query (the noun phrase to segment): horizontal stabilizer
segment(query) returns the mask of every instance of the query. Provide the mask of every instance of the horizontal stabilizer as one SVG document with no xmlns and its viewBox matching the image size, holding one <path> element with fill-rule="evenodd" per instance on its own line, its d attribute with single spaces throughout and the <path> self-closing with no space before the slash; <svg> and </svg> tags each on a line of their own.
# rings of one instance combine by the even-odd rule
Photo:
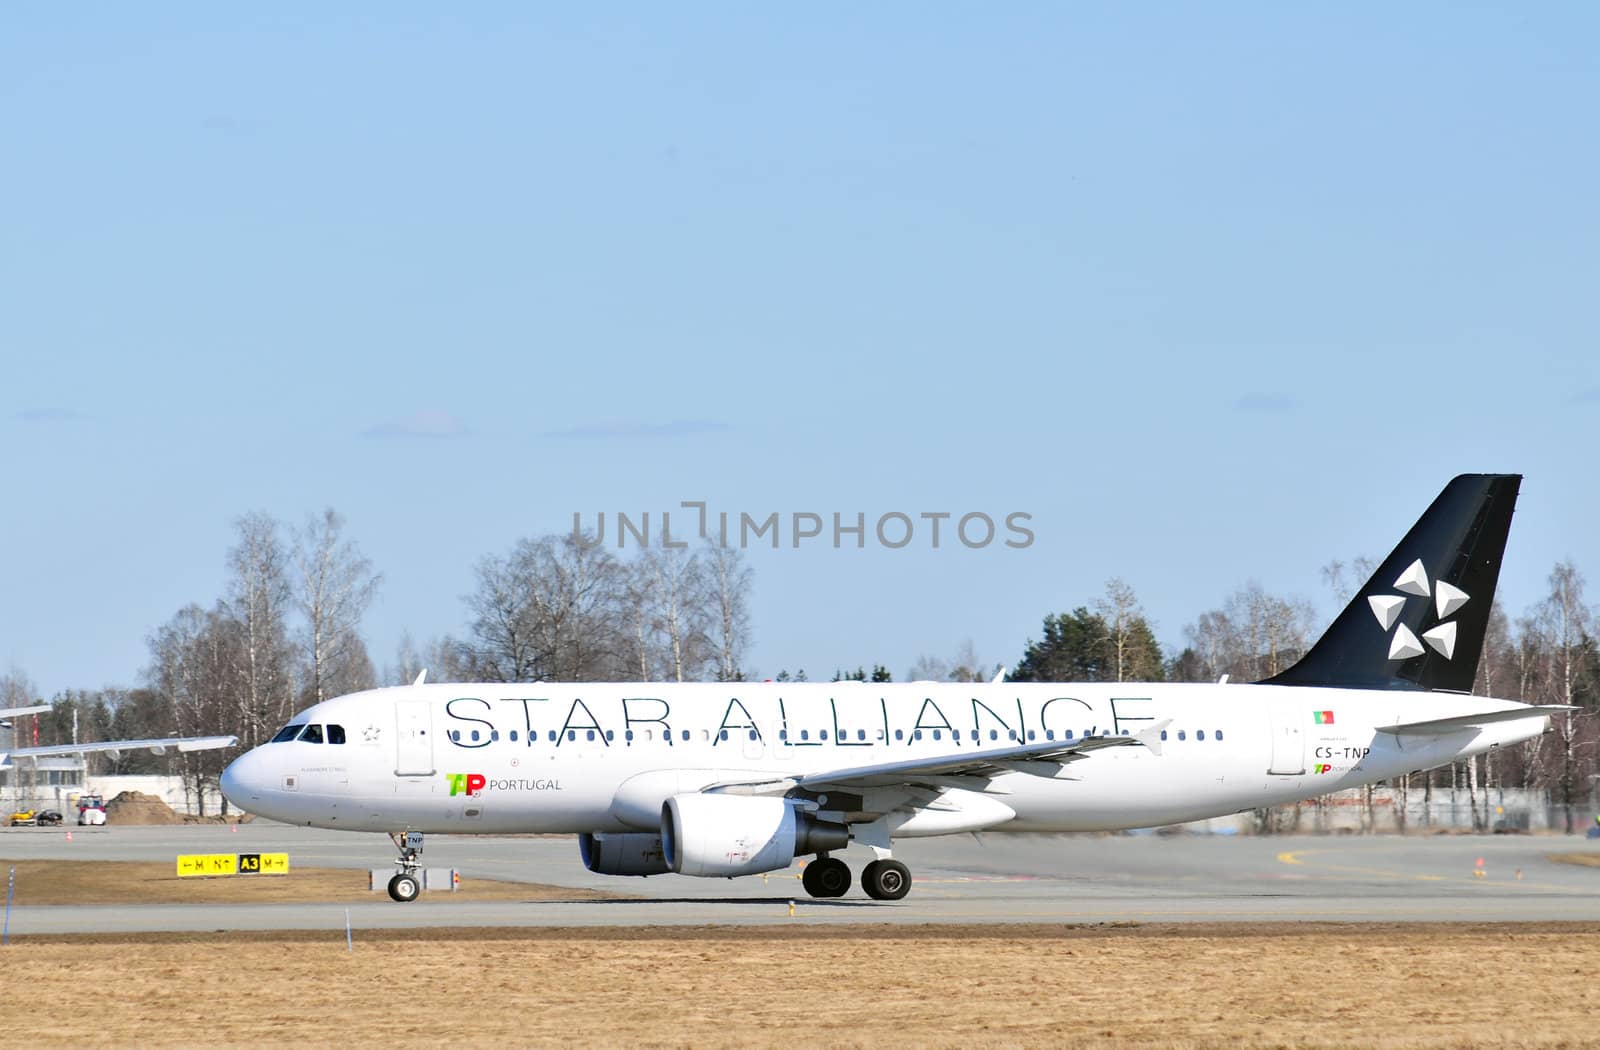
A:
<svg viewBox="0 0 1600 1050">
<path fill-rule="evenodd" d="M 1566 705 L 1551 705 L 1535 706 L 1531 705 L 1514 709 L 1463 715 L 1425 721 L 1378 727 L 1376 731 L 1403 736 L 1422 736 L 1437 735 L 1474 728 L 1487 724 L 1563 713 L 1576 709 Z"/>
</svg>

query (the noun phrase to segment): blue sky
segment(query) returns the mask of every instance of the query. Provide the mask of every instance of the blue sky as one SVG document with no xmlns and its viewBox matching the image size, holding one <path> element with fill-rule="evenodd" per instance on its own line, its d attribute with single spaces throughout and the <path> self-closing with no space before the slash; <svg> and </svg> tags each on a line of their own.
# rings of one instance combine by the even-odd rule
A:
<svg viewBox="0 0 1600 1050">
<path fill-rule="evenodd" d="M 753 552 L 756 672 L 886 663 L 899 675 L 923 652 L 947 657 L 968 637 L 986 659 L 1014 661 L 1044 614 L 1090 601 L 1113 574 L 1135 586 L 1164 641 L 1248 579 L 1331 606 L 1317 573 L 1329 558 L 1384 554 L 1451 474 L 1479 470 L 1527 474 L 1500 594 L 1514 613 L 1536 599 L 1555 559 L 1600 574 L 1600 354 L 1596 10 L 1591 6 L 1070 5 L 825 7 L 791 15 L 731 6 L 554 11 L 485 3 L 463 13 L 391 4 L 245 11 L 196 6 L 11 9 L 0 28 L 5 233 L 0 249 L 0 660 L 29 673 L 44 691 L 137 681 L 149 632 L 185 603 L 218 597 L 233 518 L 258 508 L 290 521 L 332 504 L 387 580 L 366 624 L 375 661 L 389 662 L 399 636 L 461 632 L 472 563 L 521 537 L 569 528 L 573 512 L 662 510 L 695 498 L 732 511 L 1031 513 L 1037 539 L 1029 549 Z"/>
</svg>

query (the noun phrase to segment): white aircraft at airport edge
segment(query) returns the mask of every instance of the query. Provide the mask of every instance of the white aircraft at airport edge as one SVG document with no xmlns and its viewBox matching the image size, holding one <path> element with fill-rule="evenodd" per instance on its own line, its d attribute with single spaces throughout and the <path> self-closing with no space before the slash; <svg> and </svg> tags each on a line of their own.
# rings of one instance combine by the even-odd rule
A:
<svg viewBox="0 0 1600 1050">
<path fill-rule="evenodd" d="M 159 756 L 170 749 L 181 752 L 218 749 L 233 746 L 239 743 L 236 736 L 227 735 L 202 737 L 173 737 L 117 740 L 58 745 L 0 748 L 0 771 L 13 768 L 11 760 L 69 756 L 90 753 L 109 753 L 114 756 L 124 752 L 146 749 Z M 51 711 L 52 707 L 46 704 L 0 709 L 0 729 L 14 731 L 14 719 Z"/>
<path fill-rule="evenodd" d="M 402 902 L 418 896 L 422 833 L 578 833 L 583 864 L 601 875 L 731 877 L 780 870 L 804 856 L 803 887 L 815 897 L 841 897 L 852 883 L 850 868 L 832 853 L 856 841 L 877 855 L 859 874 L 865 893 L 879 900 L 899 900 L 910 890 L 911 873 L 891 855 L 893 839 L 998 829 L 1041 832 L 1129 829 L 1182 822 L 1278 804 L 1431 768 L 1540 735 L 1552 713 L 1567 710 L 1470 695 L 1520 480 L 1516 475 L 1462 475 L 1450 483 L 1318 642 L 1292 668 L 1262 683 L 1024 683 L 424 684 L 373 690 L 329 700 L 302 711 L 269 742 L 237 758 L 222 775 L 223 792 L 239 808 L 281 821 L 333 829 L 390 832 L 400 850 L 389 895 Z"/>
</svg>

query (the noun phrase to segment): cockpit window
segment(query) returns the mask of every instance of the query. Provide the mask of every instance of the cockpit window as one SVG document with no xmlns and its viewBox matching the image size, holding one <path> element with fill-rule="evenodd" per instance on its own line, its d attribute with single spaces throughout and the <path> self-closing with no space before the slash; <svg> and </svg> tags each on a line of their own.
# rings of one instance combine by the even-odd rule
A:
<svg viewBox="0 0 1600 1050">
<path fill-rule="evenodd" d="M 344 744 L 346 740 L 345 730 L 342 726 L 334 724 L 330 724 L 326 726 L 327 740 L 328 744 L 340 745 Z"/>
<path fill-rule="evenodd" d="M 294 739 L 304 727 L 304 724 L 289 724 L 282 728 L 271 740 L 272 743 L 289 741 Z"/>
<path fill-rule="evenodd" d="M 316 724 L 309 724 L 305 728 L 300 737 L 300 741 L 309 743 L 320 744 L 324 742 L 322 727 Z"/>
</svg>

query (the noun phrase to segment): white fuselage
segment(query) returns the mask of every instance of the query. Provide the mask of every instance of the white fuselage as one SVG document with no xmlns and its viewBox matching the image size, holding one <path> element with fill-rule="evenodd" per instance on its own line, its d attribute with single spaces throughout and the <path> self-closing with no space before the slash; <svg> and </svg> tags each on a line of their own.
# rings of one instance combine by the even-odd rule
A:
<svg viewBox="0 0 1600 1050">
<path fill-rule="evenodd" d="M 1430 736 L 1380 733 L 1381 726 L 1519 708 L 1514 702 L 1453 694 L 1224 684 L 739 684 L 424 685 L 373 690 L 323 702 L 297 715 L 293 722 L 328 726 L 323 744 L 296 740 L 261 745 L 240 758 L 224 774 L 224 790 L 237 806 L 273 819 L 336 830 L 480 833 L 653 832 L 666 797 L 718 784 L 787 778 L 921 757 L 974 754 L 1026 744 L 1107 734 L 1136 736 L 1168 723 L 1157 745 L 1103 748 L 1064 764 L 1054 776 L 1019 770 L 990 776 L 982 790 L 1016 815 L 1001 822 L 1007 831 L 1084 831 L 1165 825 L 1306 798 L 1437 766 L 1535 736 L 1547 727 L 1541 714 Z M 897 835 L 972 829 L 933 823 Z"/>
</svg>

